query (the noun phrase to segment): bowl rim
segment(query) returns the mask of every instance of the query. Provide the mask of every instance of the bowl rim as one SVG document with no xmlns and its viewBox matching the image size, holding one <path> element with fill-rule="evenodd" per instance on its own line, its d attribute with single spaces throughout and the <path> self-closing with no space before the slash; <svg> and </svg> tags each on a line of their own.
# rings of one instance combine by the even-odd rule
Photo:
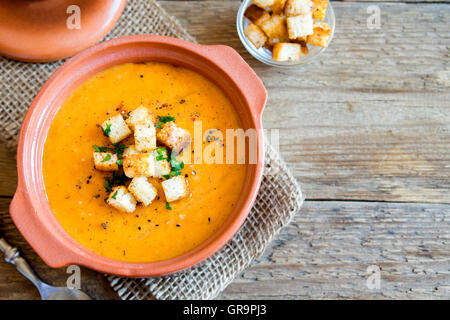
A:
<svg viewBox="0 0 450 320">
<path fill-rule="evenodd" d="M 176 272 L 196 265 L 218 251 L 234 236 L 244 222 L 254 203 L 261 183 L 264 163 L 264 143 L 262 131 L 262 114 L 267 98 L 267 93 L 262 82 L 256 74 L 234 49 L 226 46 L 204 46 L 169 37 L 150 35 L 138 35 L 119 38 L 103 42 L 78 54 L 66 62 L 49 78 L 33 101 L 23 123 L 19 139 L 17 158 L 18 176 L 18 186 L 10 207 L 11 217 L 21 233 L 41 258 L 51 267 L 59 267 L 75 264 L 82 265 L 105 273 L 131 277 L 146 276 L 159 276 Z M 212 237 L 197 247 L 177 257 L 155 262 L 139 263 L 114 260 L 100 255 L 84 247 L 68 235 L 52 214 L 45 192 L 36 181 L 42 178 L 42 160 L 38 149 L 42 149 L 52 120 L 45 120 L 45 116 L 49 117 L 48 110 L 53 110 L 55 114 L 59 109 L 53 100 L 58 93 L 54 92 L 69 75 L 72 67 L 86 67 L 96 56 L 115 48 L 123 55 L 126 54 L 126 48 L 133 45 L 157 45 L 170 50 L 181 50 L 181 55 L 192 54 L 202 61 L 220 69 L 238 89 L 245 100 L 245 106 L 238 107 L 248 109 L 250 123 L 257 131 L 258 162 L 254 166 L 253 170 L 247 170 L 251 176 L 251 184 L 246 188 L 247 196 L 228 224 L 219 229 Z M 42 136 L 41 130 L 45 130 L 45 137 Z M 44 120 L 49 123 L 41 125 Z M 79 74 L 71 77 L 81 77 Z M 101 63 L 107 64 L 108 60 Z M 150 57 L 147 61 L 153 61 Z"/>
<path fill-rule="evenodd" d="M 251 4 L 252 0 L 243 0 L 241 4 L 237 13 L 236 20 L 236 26 L 238 35 L 241 42 L 247 51 L 253 57 L 257 60 L 265 64 L 273 67 L 284 68 L 291 68 L 294 66 L 299 66 L 304 65 L 312 61 L 326 51 L 333 39 L 335 31 L 336 20 L 334 11 L 330 0 L 328 3 L 326 14 L 330 22 L 331 28 L 331 33 L 329 38 L 327 47 L 320 47 L 318 52 L 313 55 L 309 54 L 304 58 L 294 62 L 286 61 L 277 61 L 266 57 L 261 54 L 247 38 L 244 33 L 244 28 L 243 26 L 245 18 L 244 15 L 246 10 Z"/>
</svg>

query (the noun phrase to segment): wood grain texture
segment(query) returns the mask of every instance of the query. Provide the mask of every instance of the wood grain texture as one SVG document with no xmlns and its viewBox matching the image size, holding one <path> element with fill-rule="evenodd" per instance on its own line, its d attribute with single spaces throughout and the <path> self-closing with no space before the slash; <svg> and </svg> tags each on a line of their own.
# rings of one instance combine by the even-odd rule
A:
<svg viewBox="0 0 450 320">
<path fill-rule="evenodd" d="M 386 298 L 409 299 L 450 298 L 450 259 L 448 253 L 450 242 L 450 205 L 350 202 L 328 201 L 306 201 L 304 207 L 289 226 L 285 228 L 254 266 L 249 268 L 231 284 L 219 298 L 228 299 L 307 299 L 315 298 L 380 299 Z M 23 253 L 43 279 L 55 285 L 64 285 L 68 276 L 64 269 L 49 269 L 23 239 L 11 222 L 7 210 L 9 200 L 0 198 L 0 229 L 4 230 L 10 243 L 23 248 Z M 0 298 L 38 299 L 37 291 L 11 266 L 0 262 Z M 96 299 L 117 298 L 99 273 L 82 268 L 81 287 Z M 381 290 L 370 291 L 366 286 L 367 267 L 376 264 L 381 270 Z"/>
<path fill-rule="evenodd" d="M 379 3 L 382 15 L 380 31 L 366 28 L 367 3 L 333 3 L 337 19 L 335 37 L 327 51 L 316 61 L 307 66 L 285 70 L 265 66 L 249 56 L 238 39 L 234 24 L 239 1 L 169 2 L 162 3 L 170 13 L 178 18 L 201 43 L 208 44 L 224 43 L 237 49 L 262 78 L 269 92 L 269 100 L 264 115 L 264 128 L 280 130 L 280 151 L 301 183 L 308 199 L 340 199 L 450 203 L 450 133 L 450 71 L 449 67 L 450 23 L 450 6 L 446 4 L 405 4 Z"/>
<path fill-rule="evenodd" d="M 450 62 L 450 5 L 446 3 L 376 3 L 382 12 L 381 29 L 372 31 L 366 27 L 367 8 L 373 2 L 333 2 L 337 20 L 336 34 L 330 48 L 316 61 L 307 66 L 286 70 L 270 68 L 259 63 L 248 54 L 239 41 L 235 27 L 235 17 L 240 1 L 189 0 L 185 1 L 161 1 L 162 6 L 179 20 L 202 44 L 226 44 L 236 48 L 262 78 L 269 92 L 269 102 L 264 114 L 264 127 L 279 130 L 281 153 L 301 183 L 308 200 L 292 224 L 281 232 L 256 265 L 248 269 L 230 285 L 220 298 L 229 299 L 285 298 L 306 299 L 315 298 L 420 299 L 450 299 L 450 255 L 448 250 L 450 238 Z M 21 237 L 9 218 L 8 206 L 17 184 L 14 155 L 3 150 L 0 154 L 0 230 L 5 230 L 8 241 L 23 248 L 24 254 L 44 280 L 57 285 L 64 285 L 67 275 L 64 268 L 55 270 L 48 268 Z M 37 291 L 7 263 L 0 263 L 0 299 L 38 299 Z M 98 299 L 117 299 L 101 274 L 82 268 L 82 288 Z M 370 264 L 381 267 L 381 290 L 373 291 L 366 288 L 366 269 Z"/>
<path fill-rule="evenodd" d="M 446 205 L 321 201 L 306 201 L 301 211 L 290 225 L 283 230 L 256 265 L 248 269 L 227 288 L 221 297 L 225 299 L 259 298 L 282 299 L 319 299 L 323 298 L 380 299 L 450 299 L 450 259 L 448 250 L 450 243 L 450 205 Z M 366 271 L 371 264 L 381 268 L 381 289 L 372 291 L 366 287 L 367 276 Z"/>
</svg>

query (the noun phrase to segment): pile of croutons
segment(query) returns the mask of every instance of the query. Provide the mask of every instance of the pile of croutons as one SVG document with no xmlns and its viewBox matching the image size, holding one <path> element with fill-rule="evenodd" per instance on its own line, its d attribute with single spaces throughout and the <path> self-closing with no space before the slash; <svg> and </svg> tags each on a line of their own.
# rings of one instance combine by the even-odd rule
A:
<svg viewBox="0 0 450 320">
<path fill-rule="evenodd" d="M 165 195 L 167 208 L 171 210 L 170 203 L 187 196 L 189 192 L 187 180 L 180 175 L 185 163 L 177 160 L 177 156 L 191 141 L 190 133 L 186 130 L 179 127 L 174 123 L 175 118 L 169 116 L 161 117 L 155 117 L 146 107 L 142 106 L 124 115 L 120 113 L 106 120 L 100 127 L 104 135 L 108 137 L 113 147 L 101 147 L 94 145 L 95 151 L 93 155 L 95 169 L 102 171 L 114 171 L 113 178 L 106 178 L 105 187 L 109 193 L 106 203 L 120 211 L 131 212 L 135 211 L 137 202 L 147 207 L 158 196 L 156 187 L 147 178 L 156 178 L 160 180 Z M 134 144 L 126 146 L 120 142 L 127 138 L 134 133 Z"/>
<path fill-rule="evenodd" d="M 272 56 L 274 60 L 281 61 L 297 61 L 304 55 L 308 54 L 308 49 L 307 44 L 324 47 L 326 47 L 331 33 L 331 30 L 327 23 L 323 22 L 328 4 L 328 0 L 253 0 L 253 5 L 249 6 L 245 13 L 245 17 L 251 21 L 246 28 L 244 32 L 249 41 L 258 49 L 264 47 L 272 51 Z"/>
</svg>

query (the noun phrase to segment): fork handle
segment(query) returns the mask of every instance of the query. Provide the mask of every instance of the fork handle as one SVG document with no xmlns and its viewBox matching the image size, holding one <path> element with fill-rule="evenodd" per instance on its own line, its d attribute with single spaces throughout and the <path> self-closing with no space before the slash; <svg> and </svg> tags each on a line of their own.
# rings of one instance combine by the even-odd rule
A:
<svg viewBox="0 0 450 320">
<path fill-rule="evenodd" d="M 12 246 L 3 238 L 3 234 L 0 230 L 0 251 L 3 252 L 5 261 L 15 266 L 18 271 L 35 285 L 39 290 L 42 282 L 25 259 L 20 256 L 20 250 Z"/>
</svg>

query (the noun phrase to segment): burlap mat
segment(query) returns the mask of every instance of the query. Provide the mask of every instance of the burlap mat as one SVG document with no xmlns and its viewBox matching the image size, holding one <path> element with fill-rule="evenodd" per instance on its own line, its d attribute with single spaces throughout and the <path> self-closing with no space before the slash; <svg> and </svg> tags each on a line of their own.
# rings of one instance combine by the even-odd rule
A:
<svg viewBox="0 0 450 320">
<path fill-rule="evenodd" d="M 275 150 L 267 144 L 266 149 L 266 162 L 262 184 L 256 202 L 244 224 L 239 231 L 227 245 L 201 265 L 174 275 L 156 278 L 134 279 L 108 276 L 111 285 L 122 299 L 213 299 L 241 272 L 263 253 L 266 247 L 283 226 L 287 225 L 299 210 L 303 200 L 300 187 Z M 35 95 L 52 73 L 61 65 L 64 61 L 42 64 L 28 64 L 0 58 L 0 139 L 4 141 L 10 149 L 15 150 L 22 120 Z M 134 34 L 156 34 L 176 37 L 190 41 L 196 41 L 153 0 L 129 0 L 122 17 L 105 39 Z"/>
</svg>

